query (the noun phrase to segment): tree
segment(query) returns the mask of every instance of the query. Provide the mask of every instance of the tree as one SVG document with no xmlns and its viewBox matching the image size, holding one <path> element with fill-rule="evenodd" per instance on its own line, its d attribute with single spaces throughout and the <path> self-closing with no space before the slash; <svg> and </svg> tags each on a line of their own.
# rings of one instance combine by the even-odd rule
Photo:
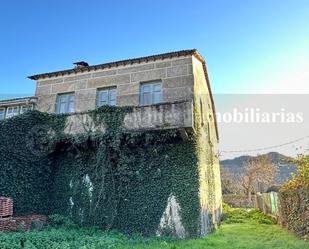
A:
<svg viewBox="0 0 309 249">
<path fill-rule="evenodd" d="M 239 187 L 239 179 L 237 179 L 237 177 L 226 168 L 221 168 L 221 178 L 222 194 L 234 194 L 238 193 L 241 189 Z"/>
<path fill-rule="evenodd" d="M 300 155 L 295 159 L 293 159 L 289 161 L 297 166 L 297 172 L 296 174 L 292 174 L 292 179 L 287 182 L 283 185 L 282 189 L 287 189 L 285 190 L 292 189 L 305 188 L 309 188 L 309 155 Z"/>
<path fill-rule="evenodd" d="M 251 198 L 252 192 L 256 193 L 258 188 L 262 185 L 268 185 L 272 183 L 277 172 L 277 167 L 273 164 L 270 156 L 266 155 L 259 155 L 256 157 L 254 157 L 248 160 L 246 164 L 245 171 L 242 175 L 241 178 L 241 184 L 245 191 L 247 198 L 248 203 L 252 202 Z"/>
</svg>

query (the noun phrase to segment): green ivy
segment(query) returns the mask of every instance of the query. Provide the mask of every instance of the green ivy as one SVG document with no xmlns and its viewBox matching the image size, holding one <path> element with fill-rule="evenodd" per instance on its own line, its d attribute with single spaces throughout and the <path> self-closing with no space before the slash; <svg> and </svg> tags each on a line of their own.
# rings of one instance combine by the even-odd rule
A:
<svg viewBox="0 0 309 249">
<path fill-rule="evenodd" d="M 67 116 L 42 113 L 34 111 L 0 122 L 0 195 L 13 197 L 14 201 L 15 213 L 20 214 L 33 213 L 65 215 L 81 226 L 98 226 L 105 229 L 116 229 L 128 233 L 140 233 L 144 235 L 153 235 L 156 231 L 162 215 L 166 207 L 168 198 L 172 193 L 179 203 L 181 208 L 182 221 L 189 236 L 197 236 L 199 232 L 200 209 L 198 191 L 199 187 L 196 142 L 193 136 L 185 143 L 180 137 L 177 130 L 128 132 L 122 129 L 121 125 L 126 114 L 133 109 L 129 107 L 109 107 L 105 106 L 89 113 L 97 126 L 104 124 L 105 132 L 97 132 L 92 134 L 68 135 L 64 133 Z"/>
</svg>

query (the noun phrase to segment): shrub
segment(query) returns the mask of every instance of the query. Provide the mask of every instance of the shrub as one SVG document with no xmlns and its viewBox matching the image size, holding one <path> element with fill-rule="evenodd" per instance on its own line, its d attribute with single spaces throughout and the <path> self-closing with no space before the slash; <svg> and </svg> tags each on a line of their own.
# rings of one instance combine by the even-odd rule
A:
<svg viewBox="0 0 309 249">
<path fill-rule="evenodd" d="M 281 191 L 294 189 L 309 188 L 309 156 L 300 155 L 298 158 L 291 161 L 293 163 L 297 166 L 297 174 L 293 174 L 292 177 L 292 179 L 285 183 L 282 188 Z"/>
<path fill-rule="evenodd" d="M 17 227 L 17 232 L 25 232 L 26 231 L 25 227 L 25 223 L 23 222 L 22 222 L 18 224 Z"/>
<path fill-rule="evenodd" d="M 222 221 L 229 224 L 232 223 L 242 223 L 250 221 L 253 222 L 257 222 L 263 224 L 276 224 L 275 220 L 271 217 L 255 209 L 232 208 L 226 204 L 223 205 L 223 210 Z"/>
<path fill-rule="evenodd" d="M 69 228 L 73 228 L 77 226 L 72 222 L 72 220 L 71 219 L 65 216 L 64 216 L 57 214 L 53 214 L 55 215 L 50 215 L 48 218 L 49 225 L 52 227 L 58 228 L 60 227 Z"/>
<path fill-rule="evenodd" d="M 31 222 L 30 229 L 30 230 L 35 231 L 40 231 L 44 230 L 44 229 L 46 225 L 46 223 L 40 220 L 34 220 Z"/>
<path fill-rule="evenodd" d="M 284 184 L 279 193 L 279 201 L 280 205 L 279 209 L 280 215 L 280 221 L 282 225 L 299 236 L 304 237 L 309 237 L 309 216 L 308 212 L 309 208 L 309 156 L 305 156 L 301 155 L 296 159 L 291 162 L 297 165 L 298 170 L 297 174 L 293 175 L 291 180 Z"/>
</svg>

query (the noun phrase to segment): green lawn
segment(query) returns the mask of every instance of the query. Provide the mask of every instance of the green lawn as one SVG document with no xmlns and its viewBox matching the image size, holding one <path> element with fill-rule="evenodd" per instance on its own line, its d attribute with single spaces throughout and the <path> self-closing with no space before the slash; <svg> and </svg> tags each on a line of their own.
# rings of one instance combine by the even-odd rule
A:
<svg viewBox="0 0 309 249">
<path fill-rule="evenodd" d="M 164 243 L 154 244 L 148 247 L 139 246 L 134 248 L 173 248 L 170 246 L 174 244 L 174 248 L 188 248 L 197 249 L 203 248 L 216 249 L 273 249 L 277 248 L 284 249 L 309 249 L 309 242 L 302 241 L 283 230 L 278 225 L 268 225 L 249 222 L 247 223 L 227 224 L 223 224 L 217 232 L 204 239 L 181 241 L 175 242 L 164 246 Z"/>
<path fill-rule="evenodd" d="M 180 248 L 193 249 L 205 248 L 210 249 L 262 249 L 309 249 L 309 242 L 302 241 L 291 235 L 276 225 L 272 225 L 260 224 L 256 222 L 244 222 L 246 223 L 228 224 L 223 224 L 217 232 L 203 239 L 187 240 L 157 239 L 143 239 L 139 237 L 129 238 L 117 233 L 108 233 L 94 229 L 52 229 L 39 232 L 18 233 L 0 234 L 0 249 L 7 249 L 28 248 L 35 249 L 98 249 L 104 248 L 117 249 L 131 248 L 134 249 L 142 248 L 149 249 L 157 248 L 168 249 L 182 249 Z"/>
</svg>

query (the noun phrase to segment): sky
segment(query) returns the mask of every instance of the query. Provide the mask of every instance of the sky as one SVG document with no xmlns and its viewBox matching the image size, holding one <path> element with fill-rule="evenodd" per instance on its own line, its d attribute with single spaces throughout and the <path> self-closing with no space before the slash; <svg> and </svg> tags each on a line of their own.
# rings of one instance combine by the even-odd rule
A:
<svg viewBox="0 0 309 249">
<path fill-rule="evenodd" d="M 1 1 L 0 14 L 0 98 L 34 95 L 35 83 L 26 77 L 30 75 L 71 68 L 74 62 L 83 60 L 92 65 L 112 61 L 186 49 L 197 48 L 206 60 L 212 88 L 214 94 L 277 93 L 309 93 L 309 0 L 256 0 L 246 1 L 242 0 L 194 1 L 137 1 L 61 0 L 45 1 L 39 0 Z M 244 144 L 233 144 L 233 147 L 240 147 Z M 223 144 L 232 144 L 229 140 Z M 281 142 L 276 139 L 273 144 Z M 256 146 L 264 144 L 257 142 Z"/>
</svg>

